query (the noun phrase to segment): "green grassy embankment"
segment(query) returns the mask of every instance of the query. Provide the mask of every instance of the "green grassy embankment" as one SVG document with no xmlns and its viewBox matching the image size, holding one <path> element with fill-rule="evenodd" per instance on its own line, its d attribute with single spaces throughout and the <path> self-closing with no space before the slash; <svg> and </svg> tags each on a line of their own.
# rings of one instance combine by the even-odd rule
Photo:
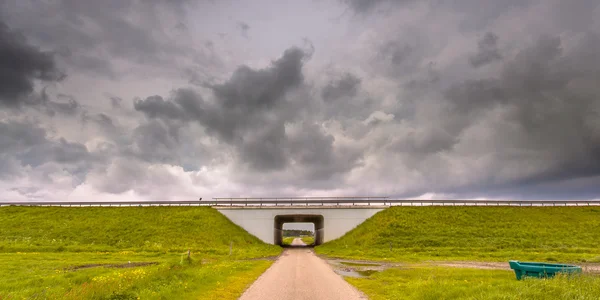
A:
<svg viewBox="0 0 600 300">
<path fill-rule="evenodd" d="M 135 299 L 139 297 L 145 299 L 188 299 L 236 299 L 249 284 L 270 266 L 271 261 L 257 258 L 279 255 L 280 247 L 265 244 L 228 220 L 214 209 L 202 207 L 54 208 L 46 207 L 2 207 L 0 213 L 0 299 Z M 192 252 L 189 260 L 187 250 Z"/>
<path fill-rule="evenodd" d="M 333 257 L 360 259 L 405 261 L 450 260 L 506 261 L 510 259 L 570 262 L 600 262 L 600 207 L 393 207 L 378 213 L 339 239 L 324 244 L 315 248 L 317 253 Z"/>
<path fill-rule="evenodd" d="M 372 299 L 589 299 L 598 299 L 600 292 L 600 276 L 588 273 L 573 277 L 560 276 L 549 280 L 531 279 L 517 282 L 513 271 L 427 266 L 426 261 L 506 261 L 513 259 L 525 261 L 568 262 L 600 262 L 600 207 L 395 207 L 380 212 L 339 239 L 327 243 L 316 248 L 317 253 L 339 258 L 367 260 L 384 260 L 404 262 L 425 262 L 422 266 L 413 265 L 408 268 L 393 268 L 373 274 L 365 278 L 346 278 L 346 280 L 364 292 Z"/>
</svg>

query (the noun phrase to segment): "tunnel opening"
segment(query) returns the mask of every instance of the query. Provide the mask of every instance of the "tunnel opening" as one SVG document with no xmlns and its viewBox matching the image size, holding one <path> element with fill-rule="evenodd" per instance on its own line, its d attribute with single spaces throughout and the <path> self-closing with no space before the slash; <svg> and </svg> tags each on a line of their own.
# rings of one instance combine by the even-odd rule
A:
<svg viewBox="0 0 600 300">
<path fill-rule="evenodd" d="M 284 236 L 284 224 L 299 223 L 312 223 L 314 232 L 314 246 L 319 245 L 323 243 L 324 235 L 324 219 L 322 215 L 277 215 L 274 219 L 274 244 L 284 246 L 283 242 Z"/>
<path fill-rule="evenodd" d="M 300 240 L 301 242 L 308 246 L 314 245 L 314 235 L 315 237 L 314 223 L 308 222 L 296 222 L 292 223 L 283 223 L 283 238 L 282 243 L 285 245 L 298 246 Z"/>
</svg>

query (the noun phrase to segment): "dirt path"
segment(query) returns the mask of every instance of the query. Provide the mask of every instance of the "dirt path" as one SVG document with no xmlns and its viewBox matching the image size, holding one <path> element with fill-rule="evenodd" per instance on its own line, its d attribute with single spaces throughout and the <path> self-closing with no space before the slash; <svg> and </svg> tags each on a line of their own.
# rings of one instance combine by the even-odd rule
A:
<svg viewBox="0 0 600 300">
<path fill-rule="evenodd" d="M 276 262 L 241 296 L 240 300 L 260 300 L 295 299 L 318 300 L 318 299 L 331 300 L 337 299 L 344 300 L 367 299 L 364 295 L 345 281 L 340 276 L 335 273 L 327 263 L 315 255 L 311 248 L 287 248 Z M 299 239 L 295 239 L 293 243 L 295 245 Z M 300 239 L 300 243 L 304 244 Z"/>
<path fill-rule="evenodd" d="M 294 246 L 304 246 L 306 245 L 300 238 L 296 238 L 292 241 L 291 245 Z"/>
</svg>

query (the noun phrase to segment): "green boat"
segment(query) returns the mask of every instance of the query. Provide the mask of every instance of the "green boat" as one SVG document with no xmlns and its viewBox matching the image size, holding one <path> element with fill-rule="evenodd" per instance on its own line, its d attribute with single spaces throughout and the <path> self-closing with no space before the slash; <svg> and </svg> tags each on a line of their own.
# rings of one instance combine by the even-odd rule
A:
<svg viewBox="0 0 600 300">
<path fill-rule="evenodd" d="M 521 280 L 525 276 L 541 278 L 549 278 L 554 276 L 558 273 L 564 273 L 568 274 L 577 273 L 581 273 L 582 269 L 580 266 L 564 264 L 543 263 L 535 262 L 522 262 L 514 260 L 510 260 L 509 263 L 510 267 L 514 270 L 517 280 Z"/>
</svg>

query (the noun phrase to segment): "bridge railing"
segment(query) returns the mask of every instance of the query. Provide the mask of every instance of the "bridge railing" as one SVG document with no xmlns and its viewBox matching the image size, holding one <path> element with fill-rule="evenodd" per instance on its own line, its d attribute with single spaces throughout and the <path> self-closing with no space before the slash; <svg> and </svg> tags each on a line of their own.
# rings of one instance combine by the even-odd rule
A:
<svg viewBox="0 0 600 300">
<path fill-rule="evenodd" d="M 338 197 L 340 198 L 331 197 L 329 198 L 226 198 L 215 198 L 210 202 L 211 206 L 257 206 L 261 207 L 268 206 L 600 206 L 600 200 L 482 200 L 470 199 L 466 200 L 454 199 L 435 199 L 431 200 L 415 199 L 392 199 L 385 197 L 371 197 L 368 199 L 364 197 Z"/>
<path fill-rule="evenodd" d="M 93 201 L 77 202 L 59 201 L 51 202 L 47 201 L 31 202 L 27 202 L 23 201 L 19 202 L 0 202 L 0 206 L 51 206 L 74 207 L 106 206 L 117 207 L 121 206 L 125 207 L 130 206 L 209 206 L 211 204 L 196 200 L 194 201 L 186 200 L 184 201 Z"/>
<path fill-rule="evenodd" d="M 215 198 L 208 200 L 164 201 L 111 201 L 89 202 L 0 202 L 0 206 L 65 206 L 69 207 L 102 206 L 118 207 L 123 206 L 200 206 L 223 207 L 293 207 L 300 206 L 308 207 L 331 206 L 336 207 L 391 206 L 600 206 L 600 200 L 468 200 L 446 199 L 423 200 L 407 199 L 392 199 L 385 197 L 315 197 L 289 198 Z"/>
</svg>

